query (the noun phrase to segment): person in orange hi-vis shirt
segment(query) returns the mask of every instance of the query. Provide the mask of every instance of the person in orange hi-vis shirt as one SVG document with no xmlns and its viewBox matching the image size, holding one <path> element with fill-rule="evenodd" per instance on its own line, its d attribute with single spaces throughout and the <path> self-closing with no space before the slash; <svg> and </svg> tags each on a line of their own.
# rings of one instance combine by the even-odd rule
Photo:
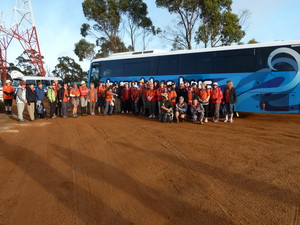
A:
<svg viewBox="0 0 300 225">
<path fill-rule="evenodd" d="M 95 87 L 94 83 L 90 83 L 90 88 L 88 94 L 88 98 L 90 113 L 91 115 L 95 115 L 95 108 L 97 100 L 98 97 L 96 88 Z"/>
<path fill-rule="evenodd" d="M 80 92 L 76 82 L 74 82 L 73 86 L 70 91 L 70 95 L 72 104 L 73 104 L 73 108 L 72 117 L 74 118 L 78 117 L 77 112 L 79 104 L 80 98 Z"/>
<path fill-rule="evenodd" d="M 12 113 L 12 104 L 13 100 L 14 88 L 11 84 L 11 82 L 10 80 L 6 80 L 6 84 L 4 85 L 2 91 L 3 89 L 3 96 L 5 107 L 5 112 L 7 115 L 11 115 Z"/>
<path fill-rule="evenodd" d="M 172 86 L 174 85 L 169 85 L 167 89 L 168 93 L 168 97 L 171 101 L 174 108 L 175 109 L 177 98 L 177 93 L 174 87 Z"/>
<path fill-rule="evenodd" d="M 219 87 L 217 82 L 214 82 L 212 86 L 214 87 L 211 90 L 210 97 L 212 105 L 213 122 L 219 122 L 220 105 L 222 101 L 223 97 L 223 93 L 220 87 Z"/>
<path fill-rule="evenodd" d="M 134 85 L 131 90 L 131 96 L 133 104 L 134 111 L 135 115 L 138 115 L 139 113 L 139 109 L 138 105 L 140 96 L 140 91 L 138 89 L 137 84 L 134 84 Z"/>
<path fill-rule="evenodd" d="M 113 93 L 112 88 L 110 85 L 105 92 L 105 108 L 103 112 L 104 117 L 109 111 L 109 115 L 112 115 L 114 107 L 114 96 L 117 96 L 117 94 Z"/>
<path fill-rule="evenodd" d="M 130 101 L 131 97 L 130 90 L 128 83 L 126 83 L 122 89 L 121 92 L 122 112 L 122 113 L 127 112 L 125 113 L 129 113 L 130 107 Z"/>
<path fill-rule="evenodd" d="M 202 83 L 201 86 L 201 90 L 200 88 L 198 94 L 199 98 L 198 96 L 199 103 L 203 105 L 204 109 L 204 118 L 205 116 L 204 122 L 207 123 L 208 121 L 209 106 L 210 96 L 210 91 L 207 87 L 206 83 Z"/>
<path fill-rule="evenodd" d="M 149 109 L 149 118 L 155 118 L 156 109 L 157 101 L 157 94 L 155 89 L 154 91 L 154 86 L 151 82 L 149 85 L 149 89 L 146 93 L 147 101 L 148 99 Z"/>
<path fill-rule="evenodd" d="M 80 96 L 81 112 L 82 116 L 87 116 L 87 103 L 88 105 L 87 97 L 89 90 L 87 86 L 86 87 L 86 83 L 85 81 L 81 81 L 81 86 L 79 88 L 80 92 Z"/>
</svg>

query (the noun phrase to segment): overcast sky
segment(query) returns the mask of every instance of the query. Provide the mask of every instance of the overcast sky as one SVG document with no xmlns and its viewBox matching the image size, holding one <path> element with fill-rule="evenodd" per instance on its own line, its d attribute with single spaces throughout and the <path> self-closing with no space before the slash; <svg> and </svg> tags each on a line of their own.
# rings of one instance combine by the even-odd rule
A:
<svg viewBox="0 0 300 225">
<path fill-rule="evenodd" d="M 83 0 L 54 0 L 50 1 L 32 0 L 32 6 L 36 25 L 39 37 L 42 54 L 44 55 L 46 65 L 53 70 L 57 62 L 57 58 L 63 56 L 69 56 L 78 61 L 77 57 L 74 53 L 74 44 L 81 39 L 80 30 L 81 24 L 87 22 L 83 15 L 81 2 L 82 4 Z M 247 42 L 251 39 L 255 38 L 258 42 L 268 42 L 278 40 L 300 40 L 300 0 L 233 0 L 233 13 L 240 14 L 242 10 L 249 10 L 251 14 L 249 21 L 249 26 L 246 35 L 242 41 Z M 174 17 L 171 17 L 167 10 L 163 9 L 159 9 L 155 7 L 155 0 L 143 0 L 148 4 L 149 14 L 155 26 L 163 28 L 174 23 Z M 17 42 L 14 42 L 8 52 L 8 62 L 15 62 L 15 58 L 21 54 L 22 50 Z M 148 49 L 159 49 L 170 50 L 171 48 L 167 43 L 156 38 L 154 38 L 149 45 Z M 1 0 L 0 11 L 11 8 L 15 5 L 15 0 Z M 85 61 L 80 63 L 86 71 L 89 67 L 89 62 Z M 125 44 L 129 45 L 129 42 Z"/>
</svg>

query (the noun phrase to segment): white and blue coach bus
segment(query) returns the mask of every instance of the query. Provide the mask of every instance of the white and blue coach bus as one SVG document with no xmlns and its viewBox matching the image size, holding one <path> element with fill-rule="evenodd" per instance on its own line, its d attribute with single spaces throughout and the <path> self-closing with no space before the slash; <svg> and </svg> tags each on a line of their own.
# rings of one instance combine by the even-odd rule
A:
<svg viewBox="0 0 300 225">
<path fill-rule="evenodd" d="M 203 81 L 210 86 L 213 82 L 218 82 L 221 88 L 224 88 L 228 79 L 234 82 L 238 95 L 238 101 L 236 105 L 236 110 L 240 112 L 258 112 L 281 113 L 300 113 L 300 41 L 290 41 L 288 42 L 278 42 L 213 48 L 209 49 L 190 50 L 172 51 L 174 52 L 153 51 L 133 52 L 113 54 L 112 56 L 92 61 L 89 72 L 88 81 L 97 83 L 101 81 L 114 83 L 117 82 L 140 81 L 141 79 L 159 81 L 173 81 L 178 84 L 186 80 L 190 82 L 196 82 L 200 85 Z"/>
</svg>

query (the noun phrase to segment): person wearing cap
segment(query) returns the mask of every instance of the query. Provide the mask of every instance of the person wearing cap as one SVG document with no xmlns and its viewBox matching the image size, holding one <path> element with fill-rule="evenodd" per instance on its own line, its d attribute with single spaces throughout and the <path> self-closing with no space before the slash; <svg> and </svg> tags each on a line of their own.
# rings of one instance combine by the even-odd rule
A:
<svg viewBox="0 0 300 225">
<path fill-rule="evenodd" d="M 13 97 L 14 93 L 14 88 L 11 84 L 11 82 L 10 80 L 6 80 L 5 85 L 4 84 L 2 91 L 3 89 L 3 96 L 5 107 L 5 112 L 7 115 L 11 115 L 12 113 L 12 104 L 14 96 Z"/>
<path fill-rule="evenodd" d="M 26 95 L 26 82 L 22 81 L 20 84 L 20 86 L 17 90 L 16 97 L 17 108 L 18 114 L 18 120 L 19 122 L 23 122 L 25 121 L 23 117 L 24 107 L 25 109 L 25 104 L 27 104 Z"/>
<path fill-rule="evenodd" d="M 51 86 L 47 89 L 47 97 L 49 101 L 50 107 L 50 117 L 51 119 L 55 119 L 57 117 L 56 114 L 57 97 L 57 93 L 56 89 L 57 87 L 55 82 L 53 82 Z"/>
<path fill-rule="evenodd" d="M 187 106 L 186 101 L 185 103 L 184 98 L 185 97 L 181 96 L 180 95 L 178 103 L 176 105 L 175 110 L 175 114 L 176 122 L 179 123 L 179 119 L 185 120 L 184 119 L 186 118 Z"/>
<path fill-rule="evenodd" d="M 31 122 L 32 121 L 34 121 L 36 117 L 36 110 L 35 112 L 37 98 L 36 95 L 35 89 L 34 87 L 34 83 L 30 83 L 29 86 L 26 91 L 27 107 Z"/>
<path fill-rule="evenodd" d="M 210 91 L 207 87 L 206 83 L 202 83 L 201 86 L 201 88 L 198 93 L 199 97 L 198 99 L 201 104 L 203 105 L 204 109 L 205 118 L 204 122 L 208 122 L 209 105 L 210 95 Z"/>
<path fill-rule="evenodd" d="M 45 89 L 44 91 L 43 84 L 40 82 L 38 82 L 36 90 L 36 101 L 37 99 L 36 106 L 36 113 L 39 118 L 44 118 L 45 116 L 45 112 L 44 108 L 45 109 L 44 105 Z"/>
<path fill-rule="evenodd" d="M 168 93 L 163 93 L 161 94 L 162 98 L 160 102 L 160 107 L 161 115 L 160 120 L 164 123 L 168 122 L 172 123 L 173 121 L 173 106 L 172 102 L 168 97 Z"/>
<path fill-rule="evenodd" d="M 61 117 L 63 118 L 67 118 L 68 109 L 68 105 L 70 97 L 69 92 L 68 84 L 67 83 L 63 83 L 62 87 L 59 90 L 58 95 L 58 99 L 61 104 Z"/>
<path fill-rule="evenodd" d="M 193 99 L 192 105 L 190 107 L 191 114 L 193 123 L 196 123 L 197 121 L 197 119 L 199 116 L 200 124 L 203 124 L 204 112 L 204 108 L 202 104 L 198 102 L 198 99 L 194 98 L 196 99 Z"/>
<path fill-rule="evenodd" d="M 72 117 L 74 118 L 78 117 L 77 112 L 80 99 L 80 92 L 79 90 L 76 81 L 75 83 L 74 81 L 73 86 L 70 90 L 71 104 L 72 102 L 73 108 L 72 113 Z"/>
<path fill-rule="evenodd" d="M 213 86 L 211 90 L 210 96 L 212 109 L 213 118 L 212 121 L 215 122 L 219 122 L 220 106 L 221 103 L 223 98 L 223 93 L 220 87 L 219 87 L 217 82 L 214 82 L 212 86 Z"/>
<path fill-rule="evenodd" d="M 227 81 L 227 85 L 225 88 L 224 93 L 223 104 L 225 104 L 226 110 L 226 116 L 224 122 L 228 122 L 233 123 L 233 119 L 234 105 L 237 101 L 237 96 L 236 91 L 233 85 L 233 82 L 231 81 Z M 230 119 L 228 118 L 230 115 Z"/>
<path fill-rule="evenodd" d="M 157 101 L 157 94 L 155 89 L 154 91 L 154 84 L 152 83 L 149 84 L 149 89 L 146 93 L 147 101 L 148 99 L 149 113 L 149 118 L 155 118 L 156 109 Z"/>
<path fill-rule="evenodd" d="M 96 103 L 98 99 L 97 90 L 95 87 L 94 83 L 90 83 L 90 88 L 88 94 L 88 100 L 90 112 L 91 115 L 95 115 L 95 111 Z"/>
<path fill-rule="evenodd" d="M 87 105 L 88 103 L 87 98 L 89 90 L 87 86 L 86 87 L 86 83 L 85 81 L 81 81 L 81 86 L 79 88 L 80 94 L 80 98 L 81 112 L 82 116 L 87 116 Z"/>
</svg>

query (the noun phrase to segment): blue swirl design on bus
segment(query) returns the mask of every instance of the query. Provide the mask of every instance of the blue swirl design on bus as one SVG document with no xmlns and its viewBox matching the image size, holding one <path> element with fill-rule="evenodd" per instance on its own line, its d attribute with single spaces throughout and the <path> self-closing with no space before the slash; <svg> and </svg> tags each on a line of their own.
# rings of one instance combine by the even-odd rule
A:
<svg viewBox="0 0 300 225">
<path fill-rule="evenodd" d="M 238 101 L 236 105 L 236 110 L 243 112 L 285 112 L 300 113 L 300 107 L 300 56 L 298 52 L 290 48 L 283 47 L 276 49 L 270 53 L 267 62 L 268 67 L 260 70 L 254 73 L 210 74 L 198 74 L 151 76 L 137 77 L 139 76 L 123 77 L 114 77 L 107 78 L 103 77 L 101 80 L 105 82 L 114 83 L 127 82 L 145 80 L 155 81 L 176 82 L 178 85 L 184 81 L 195 82 L 199 87 L 204 81 L 210 88 L 213 82 L 218 82 L 220 87 L 224 90 L 227 80 L 231 80 L 235 85 L 238 95 Z M 278 63 L 284 63 L 290 65 L 293 70 L 291 71 L 279 71 L 275 68 Z"/>
</svg>

